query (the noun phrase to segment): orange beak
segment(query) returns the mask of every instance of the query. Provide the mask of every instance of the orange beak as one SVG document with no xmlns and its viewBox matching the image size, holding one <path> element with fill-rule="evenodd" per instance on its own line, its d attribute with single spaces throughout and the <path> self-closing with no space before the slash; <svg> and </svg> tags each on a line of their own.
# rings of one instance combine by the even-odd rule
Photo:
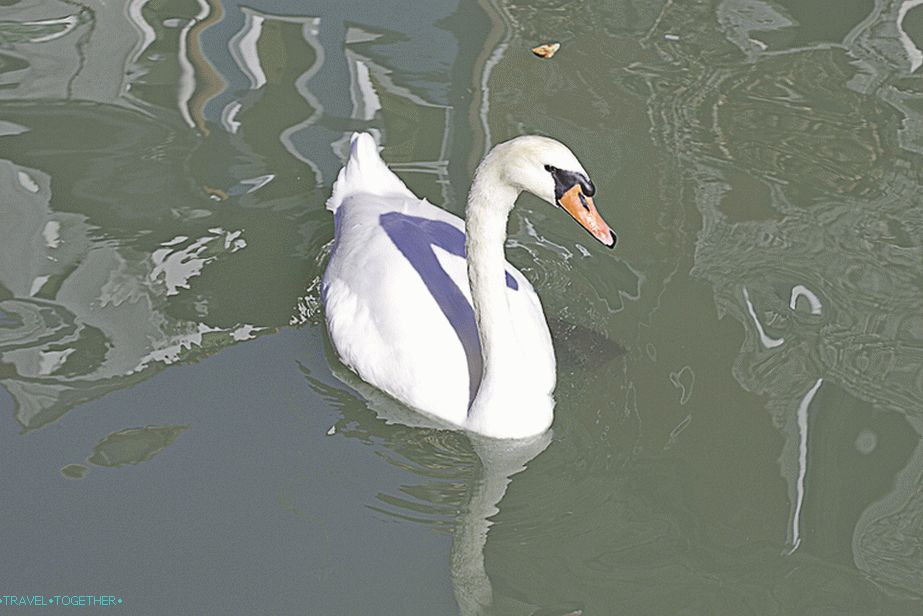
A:
<svg viewBox="0 0 923 616">
<path fill-rule="evenodd" d="M 562 194 L 558 202 L 577 222 L 600 242 L 610 248 L 614 246 L 617 240 L 615 235 L 607 224 L 599 214 L 591 197 L 584 194 L 580 184 L 576 184 Z"/>
</svg>

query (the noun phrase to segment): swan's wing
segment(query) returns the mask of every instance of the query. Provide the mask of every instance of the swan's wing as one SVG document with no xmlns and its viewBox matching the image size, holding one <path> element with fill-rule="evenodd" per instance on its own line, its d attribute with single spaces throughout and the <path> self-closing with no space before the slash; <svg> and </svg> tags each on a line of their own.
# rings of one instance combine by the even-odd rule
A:
<svg viewBox="0 0 923 616">
<path fill-rule="evenodd" d="M 406 186 L 402 180 L 389 169 L 378 153 L 378 147 L 373 137 L 368 133 L 352 133 L 349 157 L 341 170 L 332 188 L 331 196 L 326 204 L 328 210 L 335 212 L 346 199 L 360 193 L 384 196 L 397 196 L 415 201 L 420 201 Z"/>
<path fill-rule="evenodd" d="M 342 361 L 365 380 L 406 404 L 456 425 L 463 425 L 471 392 L 471 376 L 480 377 L 480 365 L 471 371 L 471 360 L 480 361 L 479 343 L 471 309 L 466 297 L 467 278 L 457 281 L 440 266 L 433 244 L 448 244 L 451 253 L 464 248 L 463 231 L 437 217 L 451 215 L 415 198 L 406 200 L 358 193 L 342 202 L 336 214 L 336 239 L 321 289 L 330 338 Z M 464 274 L 463 258 L 450 255 L 461 262 Z"/>
</svg>

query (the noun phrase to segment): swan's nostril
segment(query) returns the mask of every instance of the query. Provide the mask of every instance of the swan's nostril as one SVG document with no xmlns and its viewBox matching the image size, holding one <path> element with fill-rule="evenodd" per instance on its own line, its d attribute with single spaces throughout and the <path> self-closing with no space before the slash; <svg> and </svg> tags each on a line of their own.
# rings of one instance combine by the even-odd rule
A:
<svg viewBox="0 0 923 616">
<path fill-rule="evenodd" d="M 589 211 L 589 206 L 582 192 L 579 192 L 578 195 L 581 204 L 585 210 Z"/>
</svg>

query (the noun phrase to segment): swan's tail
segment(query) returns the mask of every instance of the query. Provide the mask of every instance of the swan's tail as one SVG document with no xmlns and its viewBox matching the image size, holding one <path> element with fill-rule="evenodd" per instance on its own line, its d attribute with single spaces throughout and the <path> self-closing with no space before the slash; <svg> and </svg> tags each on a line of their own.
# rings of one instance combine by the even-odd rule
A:
<svg viewBox="0 0 923 616">
<path fill-rule="evenodd" d="M 350 153 L 333 186 L 331 195 L 326 204 L 327 209 L 334 212 L 348 196 L 359 192 L 368 194 L 381 195 L 398 193 L 413 196 L 406 186 L 387 166 L 380 156 L 374 138 L 368 133 L 352 133 Z"/>
</svg>

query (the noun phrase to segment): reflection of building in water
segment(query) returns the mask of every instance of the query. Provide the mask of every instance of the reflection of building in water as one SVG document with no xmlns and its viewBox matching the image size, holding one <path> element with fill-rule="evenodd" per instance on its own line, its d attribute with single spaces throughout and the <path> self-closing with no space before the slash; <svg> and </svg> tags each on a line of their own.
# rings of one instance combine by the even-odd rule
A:
<svg viewBox="0 0 923 616">
<path fill-rule="evenodd" d="M 211 324 L 201 318 L 178 318 L 170 313 L 170 305 L 206 267 L 247 246 L 240 229 L 224 229 L 219 222 L 177 225 L 178 219 L 203 220 L 210 212 L 188 205 L 195 197 L 182 190 L 163 190 L 155 184 L 171 174 L 166 158 L 192 143 L 178 136 L 172 118 L 136 113 L 148 103 L 129 94 L 131 79 L 139 76 L 133 63 L 154 40 L 154 31 L 140 16 L 145 2 L 132 1 L 125 11 L 94 3 L 75 13 L 73 4 L 51 2 L 16 7 L 27 36 L 16 39 L 6 52 L 21 61 L 21 69 L 5 74 L 4 153 L 12 158 L 2 161 L 3 213 L 7 223 L 0 227 L 0 314 L 4 315 L 0 335 L 0 378 L 14 399 L 17 420 L 29 430 L 55 420 L 75 405 L 147 378 L 168 364 L 197 357 L 253 335 L 254 327 Z M 68 17 L 47 20 L 47 16 L 64 14 Z"/>
<path fill-rule="evenodd" d="M 372 123 L 380 117 L 380 125 L 388 131 L 383 154 L 392 169 L 404 176 L 414 173 L 432 177 L 438 185 L 426 190 L 429 195 L 434 188 L 441 192 L 443 202 L 449 199 L 446 189 L 448 182 L 447 151 L 453 126 L 450 106 L 428 102 L 407 88 L 394 83 L 390 76 L 392 71 L 376 62 L 374 58 L 363 54 L 363 43 L 374 41 L 383 36 L 354 26 L 347 30 L 345 55 L 348 62 L 350 78 L 350 95 L 352 102 L 352 118 Z M 335 143 L 340 157 L 346 157 L 349 143 L 348 134 Z M 441 125 L 442 131 L 432 129 Z"/>
<path fill-rule="evenodd" d="M 921 270 L 923 220 L 921 196 L 920 119 L 904 89 L 915 56 L 900 36 L 903 2 L 881 2 L 839 42 L 786 47 L 784 40 L 801 41 L 797 33 L 773 38 L 768 31 L 798 26 L 762 2 L 749 3 L 750 11 L 728 1 L 721 5 L 719 30 L 697 40 L 707 47 L 689 51 L 680 41 L 664 42 L 663 32 L 679 31 L 679 23 L 713 24 L 689 5 L 675 5 L 663 15 L 648 41 L 690 75 L 681 88 L 651 96 L 650 107 L 665 129 L 662 145 L 678 152 L 677 166 L 694 179 L 693 200 L 704 221 L 696 242 L 694 275 L 711 282 L 720 314 L 730 314 L 745 326 L 746 338 L 734 365 L 734 376 L 746 390 L 766 397 L 768 409 L 786 438 L 780 463 L 790 493 L 789 551 L 852 562 L 873 578 L 915 593 L 923 592 L 921 554 L 905 545 L 923 496 L 923 460 L 919 443 L 923 428 L 923 332 Z M 727 41 L 746 53 L 748 61 L 716 67 L 705 59 L 738 53 Z M 838 482 L 845 475 L 862 481 Z"/>
<path fill-rule="evenodd" d="M 401 57 L 399 61 L 381 51 L 400 42 L 401 32 L 386 29 L 387 18 L 368 30 L 352 19 L 349 26 L 331 7 L 319 8 L 316 16 L 298 16 L 237 5 L 220 5 L 214 1 L 202 5 L 202 13 L 189 22 L 179 60 L 184 68 L 178 106 L 186 122 L 207 136 L 220 127 L 231 136 L 247 132 L 247 123 L 278 140 L 293 159 L 314 169 L 317 184 L 328 184 L 340 165 L 344 132 L 376 127 L 389 133 L 384 155 L 405 165 L 396 167 L 408 173 L 436 174 L 439 184 L 445 184 L 445 153 L 452 128 L 450 106 L 444 94 L 435 103 L 428 99 L 427 89 L 396 83 L 389 75 L 408 64 L 426 64 L 427 60 Z M 296 99 L 281 91 L 293 89 L 301 100 Z M 437 122 L 444 130 L 435 133 L 430 128 Z M 242 138 L 249 143 L 256 141 L 251 134 Z"/>
<path fill-rule="evenodd" d="M 0 228 L 0 366 L 0 381 L 15 399 L 17 420 L 26 428 L 36 428 L 60 417 L 73 406 L 148 377 L 158 368 L 252 336 L 249 326 L 226 329 L 197 322 L 171 318 L 164 312 L 169 296 L 178 294 L 209 263 L 246 246 L 240 232 L 215 228 L 198 238 L 179 236 L 149 254 L 111 244 L 96 246 L 94 240 L 98 230 L 85 216 L 71 212 L 56 212 L 51 209 L 51 177 L 39 171 L 0 160 L 0 180 L 6 196 L 0 210 L 10 223 Z"/>
<path fill-rule="evenodd" d="M 232 3 L 203 0 L 178 7 L 158 0 L 135 0 L 116 6 L 92 0 L 81 10 L 68 3 L 18 3 L 16 38 L 6 37 L 0 76 L 5 160 L 0 170 L 6 223 L 0 231 L 0 379 L 16 400 L 18 421 L 27 428 L 36 428 L 59 417 L 75 405 L 146 378 L 170 363 L 192 360 L 286 323 L 304 286 L 303 263 L 320 253 L 333 225 L 322 205 L 328 185 L 340 164 L 339 140 L 354 129 L 375 129 L 387 134 L 386 155 L 423 194 L 448 196 L 446 149 L 464 115 L 450 112 L 461 94 L 452 90 L 452 72 L 471 74 L 477 39 L 459 46 L 452 32 L 431 25 L 458 10 L 454 3 L 429 3 L 411 16 L 384 1 L 362 8 L 327 2 L 313 16 L 275 2 Z M 66 148 L 45 148 L 59 140 L 55 133 L 69 136 Z M 18 102 L 42 99 L 26 109 Z"/>
<path fill-rule="evenodd" d="M 59 0 L 32 0 L 15 4 L 16 22 L 5 21 L 11 33 L 4 35 L 3 66 L 0 75 L 3 100 L 50 99 L 76 99 L 90 101 L 111 102 L 120 98 L 127 86 L 130 70 L 128 60 L 139 41 L 139 36 L 129 24 L 131 18 L 120 10 L 107 9 L 102 0 L 89 0 L 78 4 Z M 139 4 L 139 0 L 132 0 L 127 12 L 132 13 Z M 133 106 L 130 99 L 122 98 L 120 104 L 127 107 Z M 93 36 L 94 32 L 106 32 L 106 36 Z"/>
</svg>

